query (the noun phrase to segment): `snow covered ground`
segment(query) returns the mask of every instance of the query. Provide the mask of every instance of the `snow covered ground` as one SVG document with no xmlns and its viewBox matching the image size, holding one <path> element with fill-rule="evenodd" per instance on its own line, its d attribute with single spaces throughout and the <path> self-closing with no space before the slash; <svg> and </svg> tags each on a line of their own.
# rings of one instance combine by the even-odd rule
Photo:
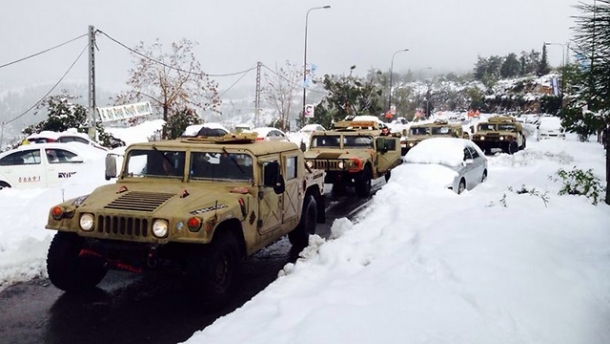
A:
<svg viewBox="0 0 610 344">
<path fill-rule="evenodd" d="M 528 148 L 512 156 L 501 154 L 489 158 L 489 178 L 485 183 L 461 195 L 436 186 L 414 183 L 400 166 L 393 171 L 391 180 L 376 193 L 365 210 L 353 221 L 343 218 L 333 222 L 331 240 L 312 236 L 308 247 L 296 263 L 286 265 L 276 280 L 242 307 L 192 336 L 186 343 L 442 343 L 596 343 L 610 343 L 610 207 L 604 204 L 592 205 L 591 200 L 581 196 L 558 196 L 562 183 L 548 178 L 559 169 L 591 169 L 598 178 L 604 181 L 604 151 L 598 143 L 579 143 L 571 136 L 565 141 L 528 141 Z M 103 177 L 103 161 L 89 163 L 90 172 L 73 178 L 62 189 L 26 190 L 0 189 L 0 289 L 18 282 L 46 276 L 46 252 L 54 232 L 44 229 L 49 208 L 62 200 L 88 193 L 97 186 L 106 183 Z M 125 129 L 121 139 L 147 136 L 137 128 Z"/>
</svg>

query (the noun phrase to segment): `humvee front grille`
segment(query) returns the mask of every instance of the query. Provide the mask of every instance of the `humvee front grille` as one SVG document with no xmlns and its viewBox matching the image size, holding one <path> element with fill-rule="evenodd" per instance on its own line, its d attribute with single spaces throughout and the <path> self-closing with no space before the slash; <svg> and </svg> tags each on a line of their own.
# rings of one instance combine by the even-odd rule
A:
<svg viewBox="0 0 610 344">
<path fill-rule="evenodd" d="M 145 192 L 135 191 L 133 192 L 129 192 L 108 204 L 104 208 L 111 209 L 115 209 L 128 210 L 152 212 L 165 202 L 175 195 L 171 193 L 165 193 Z"/>
<path fill-rule="evenodd" d="M 335 160 L 314 160 L 314 168 L 316 169 L 329 170 L 339 170 L 342 168 L 339 168 L 339 162 L 341 161 Z"/>
<path fill-rule="evenodd" d="M 97 231 L 100 233 L 128 236 L 147 237 L 149 232 L 149 221 L 146 219 L 118 216 L 106 216 L 100 215 L 98 218 L 98 222 Z"/>
</svg>

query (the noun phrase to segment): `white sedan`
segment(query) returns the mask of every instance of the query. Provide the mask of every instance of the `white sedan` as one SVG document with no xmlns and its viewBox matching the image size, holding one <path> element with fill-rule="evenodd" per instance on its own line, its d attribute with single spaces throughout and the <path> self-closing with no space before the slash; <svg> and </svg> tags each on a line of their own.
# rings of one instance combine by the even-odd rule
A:
<svg viewBox="0 0 610 344">
<path fill-rule="evenodd" d="M 476 144 L 469 140 L 458 138 L 429 138 L 410 149 L 404 157 L 404 167 L 415 177 L 422 177 L 438 185 L 451 189 L 460 194 L 465 190 L 470 190 L 487 179 L 488 172 L 487 159 L 482 151 Z"/>
<path fill-rule="evenodd" d="M 326 129 L 322 126 L 318 124 L 308 124 L 299 130 L 300 134 L 301 133 L 309 135 L 313 132 L 316 131 L 326 131 Z"/>
<path fill-rule="evenodd" d="M 243 132 L 253 132 L 257 133 L 257 141 L 289 141 L 289 140 L 286 134 L 280 130 L 272 127 L 261 127 L 246 131 Z"/>
<path fill-rule="evenodd" d="M 57 186 L 67 179 L 71 177 L 80 170 L 84 159 L 79 154 L 79 150 L 73 149 L 72 144 L 52 143 L 42 143 L 40 144 L 31 144 L 23 145 L 13 150 L 0 154 L 0 189 L 10 187 L 22 189 L 27 188 L 44 188 Z"/>
</svg>

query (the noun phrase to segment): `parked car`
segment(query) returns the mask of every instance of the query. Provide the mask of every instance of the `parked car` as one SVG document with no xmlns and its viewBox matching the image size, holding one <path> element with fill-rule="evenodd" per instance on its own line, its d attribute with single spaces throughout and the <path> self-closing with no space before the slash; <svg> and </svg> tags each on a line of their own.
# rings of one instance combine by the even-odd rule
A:
<svg viewBox="0 0 610 344">
<path fill-rule="evenodd" d="M 54 143 L 35 144 L 23 145 L 13 150 L 0 154 L 0 189 L 7 187 L 20 188 L 40 188 L 53 187 L 58 185 L 78 172 L 82 166 L 83 160 L 81 153 L 70 144 Z"/>
<path fill-rule="evenodd" d="M 255 128 L 249 131 L 245 130 L 244 133 L 253 132 L 257 133 L 257 141 L 289 141 L 289 140 L 286 134 L 280 130 L 272 127 L 258 127 L 260 128 Z"/>
<path fill-rule="evenodd" d="M 184 137 L 191 137 L 200 136 L 206 134 L 203 136 L 222 136 L 228 133 L 230 131 L 221 124 L 217 123 L 206 123 L 200 124 L 191 125 L 186 128 L 184 132 L 181 136 Z"/>
<path fill-rule="evenodd" d="M 87 134 L 83 133 L 79 133 L 74 131 L 68 131 L 59 133 L 50 131 L 42 131 L 42 132 L 30 135 L 26 138 L 29 143 L 62 143 L 75 142 L 84 144 L 89 145 L 102 150 L 108 150 L 104 147 L 90 138 Z"/>
<path fill-rule="evenodd" d="M 421 177 L 432 183 L 451 189 L 460 194 L 465 190 L 470 190 L 488 178 L 487 159 L 481 149 L 472 141 L 460 138 L 431 138 L 421 142 L 409 150 L 404 158 L 405 166 L 414 177 Z"/>
<path fill-rule="evenodd" d="M 300 134 L 301 133 L 309 135 L 313 132 L 316 131 L 326 131 L 326 129 L 322 126 L 318 124 L 308 124 L 299 130 Z"/>
<path fill-rule="evenodd" d="M 565 134 L 564 129 L 561 124 L 561 119 L 558 117 L 550 116 L 548 117 L 541 117 L 537 126 L 538 130 L 538 140 L 548 139 L 553 138 L 565 139 Z"/>
</svg>

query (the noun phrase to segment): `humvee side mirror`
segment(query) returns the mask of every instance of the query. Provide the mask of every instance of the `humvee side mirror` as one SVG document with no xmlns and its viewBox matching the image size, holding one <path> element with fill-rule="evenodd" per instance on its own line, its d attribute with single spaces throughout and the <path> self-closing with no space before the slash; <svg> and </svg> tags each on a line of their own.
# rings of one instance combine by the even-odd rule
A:
<svg viewBox="0 0 610 344">
<path fill-rule="evenodd" d="M 278 162 L 270 162 L 265 165 L 264 170 L 264 186 L 273 188 L 276 194 L 282 194 L 285 190 L 285 183 L 283 178 L 280 172 L 280 167 Z"/>
<path fill-rule="evenodd" d="M 108 182 L 111 178 L 116 178 L 117 174 L 116 160 L 116 156 L 111 153 L 110 153 L 106 155 L 105 162 L 105 178 Z"/>
</svg>

